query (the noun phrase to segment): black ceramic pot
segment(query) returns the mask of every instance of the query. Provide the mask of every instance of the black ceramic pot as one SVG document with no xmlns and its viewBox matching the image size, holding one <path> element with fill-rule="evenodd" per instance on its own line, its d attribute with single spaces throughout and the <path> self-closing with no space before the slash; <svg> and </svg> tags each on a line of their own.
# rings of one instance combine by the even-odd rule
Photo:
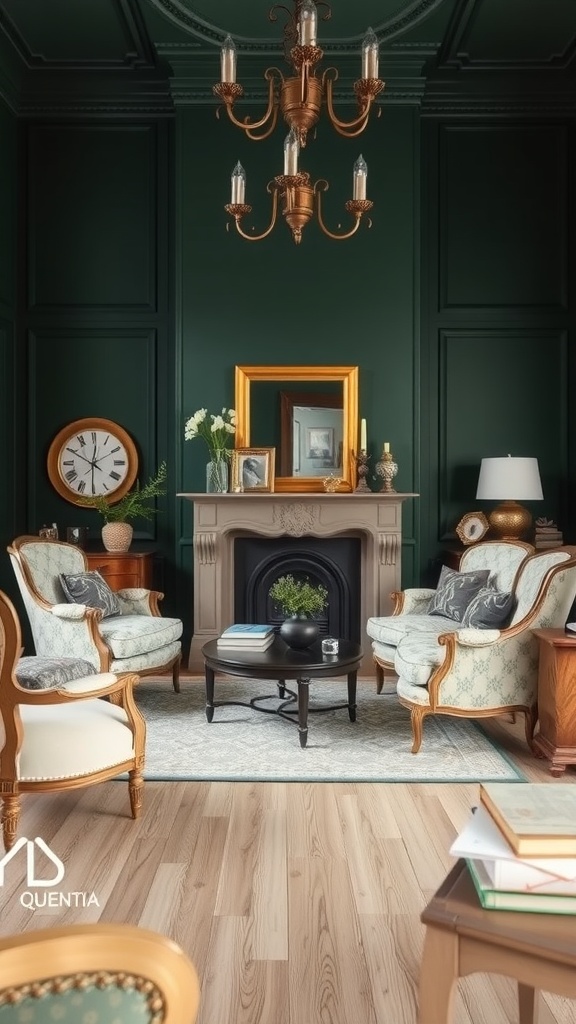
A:
<svg viewBox="0 0 576 1024">
<path fill-rule="evenodd" d="M 318 639 L 320 631 L 318 623 L 312 620 L 303 617 L 293 616 L 284 621 L 280 627 L 279 634 L 288 646 L 294 649 L 305 649 L 309 647 Z"/>
</svg>

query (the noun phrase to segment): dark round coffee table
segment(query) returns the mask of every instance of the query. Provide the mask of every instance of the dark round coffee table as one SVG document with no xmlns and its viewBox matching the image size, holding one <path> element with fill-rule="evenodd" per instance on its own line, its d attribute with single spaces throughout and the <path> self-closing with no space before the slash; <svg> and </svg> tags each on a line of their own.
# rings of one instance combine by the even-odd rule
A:
<svg viewBox="0 0 576 1024">
<path fill-rule="evenodd" d="M 277 715 L 298 725 L 300 745 L 306 747 L 308 732 L 308 713 L 348 708 L 350 721 L 355 721 L 357 672 L 363 655 L 360 645 L 340 639 L 338 655 L 323 655 L 320 641 L 305 650 L 294 650 L 288 647 L 280 637 L 276 637 L 272 645 L 263 652 L 252 649 L 232 650 L 219 648 L 216 640 L 208 642 L 202 649 L 205 665 L 206 695 L 206 718 L 212 723 L 215 707 L 230 705 L 246 706 L 265 713 Z M 278 680 L 278 694 L 251 698 L 249 703 L 242 701 L 214 701 L 214 681 L 216 672 L 247 678 Z M 311 679 L 330 678 L 347 674 L 347 701 L 336 705 L 309 706 L 309 684 Z M 292 692 L 286 684 L 287 679 L 297 683 L 297 692 Z M 263 701 L 280 701 L 277 707 L 260 706 Z"/>
</svg>

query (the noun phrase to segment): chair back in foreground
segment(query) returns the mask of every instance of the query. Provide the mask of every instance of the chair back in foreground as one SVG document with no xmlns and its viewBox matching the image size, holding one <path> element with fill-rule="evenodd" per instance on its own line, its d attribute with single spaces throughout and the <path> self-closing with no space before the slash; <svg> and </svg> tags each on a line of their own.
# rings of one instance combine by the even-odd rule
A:
<svg viewBox="0 0 576 1024">
<path fill-rule="evenodd" d="M 96 1021 L 101 1024 L 195 1024 L 199 1002 L 199 986 L 196 971 L 190 959 L 176 943 L 162 935 L 130 925 L 100 923 L 44 929 L 0 939 L 0 1024 L 44 1024 L 48 1021 Z"/>
<path fill-rule="evenodd" d="M 5 850 L 10 849 L 15 841 L 20 813 L 20 793 L 66 790 L 100 782 L 127 772 L 132 817 L 136 818 L 141 810 L 146 725 L 134 701 L 133 688 L 139 677 L 133 673 L 119 676 L 112 673 L 91 674 L 43 689 L 30 689 L 17 682 L 16 668 L 22 647 L 20 625 L 14 606 L 5 593 L 0 590 L 0 791 L 2 799 L 2 827 Z M 110 697 L 110 701 L 99 699 L 106 696 Z"/>
</svg>

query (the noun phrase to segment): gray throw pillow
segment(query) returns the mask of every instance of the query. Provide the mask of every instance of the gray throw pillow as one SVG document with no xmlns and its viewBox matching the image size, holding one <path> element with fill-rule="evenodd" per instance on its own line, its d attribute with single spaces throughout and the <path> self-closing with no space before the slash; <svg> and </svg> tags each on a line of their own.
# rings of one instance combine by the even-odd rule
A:
<svg viewBox="0 0 576 1024">
<path fill-rule="evenodd" d="M 60 574 L 60 581 L 68 602 L 86 605 L 93 608 L 101 609 L 105 618 L 120 614 L 121 608 L 116 596 L 98 571 L 93 571 L 75 574 Z"/>
<path fill-rule="evenodd" d="M 461 622 L 464 627 L 487 629 L 501 629 L 508 625 L 516 604 L 515 596 L 511 593 L 501 592 L 490 588 L 483 588 L 473 597 L 464 614 Z"/>
<path fill-rule="evenodd" d="M 441 572 L 437 588 L 430 607 L 429 614 L 443 616 L 460 623 L 469 604 L 480 590 L 487 587 L 490 575 L 490 570 L 481 570 L 465 573 L 460 573 L 443 566 Z"/>
<path fill-rule="evenodd" d="M 20 658 L 16 665 L 15 672 L 18 683 L 25 688 L 34 690 L 51 688 L 60 686 L 70 681 L 97 673 L 95 667 L 90 663 L 82 659 L 74 658 L 49 658 L 31 655 Z"/>
</svg>

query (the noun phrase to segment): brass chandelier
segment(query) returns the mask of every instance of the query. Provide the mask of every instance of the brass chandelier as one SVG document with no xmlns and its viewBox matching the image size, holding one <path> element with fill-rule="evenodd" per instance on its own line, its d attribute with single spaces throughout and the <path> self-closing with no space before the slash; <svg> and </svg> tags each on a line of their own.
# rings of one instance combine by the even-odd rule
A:
<svg viewBox="0 0 576 1024">
<path fill-rule="evenodd" d="M 282 213 L 297 244 L 301 241 L 303 229 L 315 213 L 321 229 L 328 237 L 337 240 L 349 238 L 358 230 L 363 216 L 374 205 L 366 198 L 367 166 L 362 156 L 355 162 L 353 172 L 353 196 L 344 206 L 354 218 L 353 226 L 347 231 L 335 234 L 326 227 L 322 218 L 321 195 L 329 186 L 324 178 L 312 183 L 309 174 L 298 167 L 300 150 L 306 146 L 308 132 L 317 125 L 323 101 L 330 123 L 340 135 L 350 138 L 359 135 L 366 127 L 374 100 L 384 87 L 384 82 L 378 78 L 378 39 L 370 28 L 362 42 L 361 77 L 353 85 L 357 103 L 357 114 L 349 123 L 338 119 L 333 107 L 333 85 L 339 73 L 333 66 L 325 69 L 320 79 L 316 74 L 317 66 L 324 55 L 317 43 L 317 7 L 324 8 L 323 20 L 330 20 L 331 6 L 323 0 L 293 0 L 293 10 L 277 4 L 268 12 L 270 21 L 278 21 L 277 10 L 283 10 L 287 16 L 284 32 L 284 52 L 294 74 L 286 78 L 277 67 L 267 68 L 264 76 L 268 82 L 268 103 L 266 111 L 259 120 L 239 120 L 234 113 L 234 102 L 243 95 L 243 87 L 236 82 L 237 49 L 231 37 L 227 36 L 221 49 L 221 81 L 213 86 L 213 91 L 223 102 L 229 119 L 255 142 L 268 138 L 276 126 L 279 109 L 289 129 L 284 145 L 284 173 L 273 178 L 266 187 L 272 198 L 271 220 L 267 228 L 259 235 L 246 233 L 240 222 L 253 208 L 246 203 L 246 175 L 241 163 L 237 163 L 231 176 L 231 202 L 225 206 L 241 236 L 250 241 L 262 240 L 270 234 L 276 223 L 279 198 L 282 205 Z"/>
</svg>

